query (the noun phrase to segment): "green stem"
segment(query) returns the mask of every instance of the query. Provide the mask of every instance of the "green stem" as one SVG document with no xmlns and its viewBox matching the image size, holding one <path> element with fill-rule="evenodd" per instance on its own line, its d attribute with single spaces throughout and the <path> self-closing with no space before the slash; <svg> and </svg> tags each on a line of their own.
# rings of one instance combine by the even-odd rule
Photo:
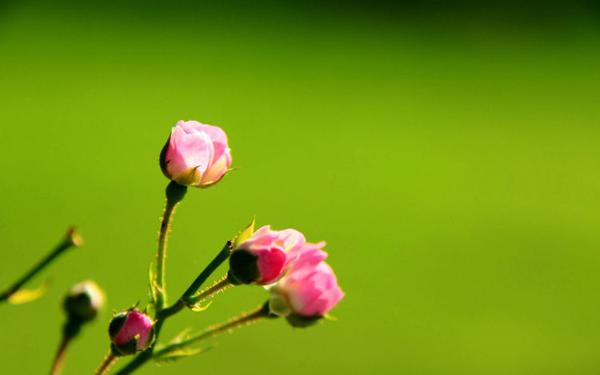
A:
<svg viewBox="0 0 600 375">
<path fill-rule="evenodd" d="M 156 267 L 156 281 L 159 291 L 157 297 L 156 306 L 158 311 L 162 310 L 167 303 L 166 282 L 165 267 L 166 269 L 166 256 L 170 227 L 175 208 L 178 204 L 185 196 L 188 187 L 180 185 L 173 181 L 171 181 L 166 188 L 166 203 L 161 222 L 159 234 Z"/>
<path fill-rule="evenodd" d="M 49 254 L 40 261 L 29 271 L 19 279 L 10 287 L 0 294 L 0 302 L 6 301 L 13 295 L 22 288 L 22 286 L 55 260 L 64 252 L 73 246 L 78 247 L 84 242 L 74 228 L 69 228 L 65 237 Z"/>
<path fill-rule="evenodd" d="M 51 375 L 59 375 L 62 371 L 67 350 L 69 344 L 72 338 L 65 336 L 63 336 L 60 344 L 54 359 L 51 369 Z"/>
<path fill-rule="evenodd" d="M 159 319 L 165 319 L 175 314 L 188 305 L 188 300 L 195 294 L 222 263 L 226 261 L 230 254 L 231 248 L 231 243 L 229 240 L 222 249 L 197 277 L 178 300 L 178 301 L 171 306 L 166 308 L 159 312 L 158 317 Z"/>
<path fill-rule="evenodd" d="M 198 276 L 183 294 L 180 298 L 180 300 L 187 301 L 191 297 L 201 288 L 204 283 L 214 272 L 221 264 L 227 260 L 231 252 L 231 241 L 227 241 L 223 248 L 211 262 Z"/>
<path fill-rule="evenodd" d="M 61 373 L 63 368 L 66 355 L 67 351 L 69 345 L 76 336 L 80 333 L 81 327 L 83 322 L 79 320 L 75 319 L 69 319 L 64 323 L 63 329 L 62 338 L 51 368 L 51 375 L 57 375 Z"/>
<path fill-rule="evenodd" d="M 239 327 L 255 322 L 264 318 L 274 317 L 269 312 L 268 304 L 265 304 L 252 311 L 243 314 L 233 319 L 226 323 L 218 325 L 208 329 L 203 333 L 189 338 L 183 341 L 173 344 L 167 346 L 158 350 L 153 353 L 138 356 L 135 360 L 131 362 L 125 367 L 118 371 L 115 375 L 125 375 L 131 373 L 143 365 L 149 360 L 153 358 L 158 358 L 173 351 L 204 340 Z"/>
<path fill-rule="evenodd" d="M 117 361 L 118 357 L 114 355 L 111 351 L 104 359 L 100 366 L 96 369 L 95 375 L 103 375 L 107 373 L 112 365 Z"/>
<path fill-rule="evenodd" d="M 229 288 L 235 286 L 230 280 L 228 274 L 223 277 L 215 282 L 213 285 L 202 291 L 198 294 L 188 298 L 186 302 L 190 307 L 205 300 L 213 297 L 217 294 L 222 292 Z"/>
<path fill-rule="evenodd" d="M 268 303 L 265 303 L 254 310 L 242 314 L 225 323 L 217 325 L 200 334 L 196 335 L 177 343 L 169 345 L 155 352 L 153 356 L 155 357 L 159 357 L 173 350 L 179 349 L 215 336 L 222 333 L 227 332 L 239 327 L 253 323 L 264 318 L 274 317 L 270 313 Z"/>
</svg>

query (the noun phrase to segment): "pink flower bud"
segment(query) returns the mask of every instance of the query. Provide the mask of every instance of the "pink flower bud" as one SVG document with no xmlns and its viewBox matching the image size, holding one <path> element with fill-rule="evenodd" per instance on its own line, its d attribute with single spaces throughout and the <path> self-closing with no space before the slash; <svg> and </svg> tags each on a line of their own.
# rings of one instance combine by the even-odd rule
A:
<svg viewBox="0 0 600 375">
<path fill-rule="evenodd" d="M 315 247 L 301 253 L 291 266 L 288 272 L 276 285 L 271 288 L 271 311 L 276 314 L 286 316 L 291 324 L 297 326 L 306 326 L 324 316 L 345 296 L 337 283 L 337 279 L 333 270 L 324 260 L 328 256 L 325 252 Z"/>
<path fill-rule="evenodd" d="M 109 333 L 112 343 L 112 350 L 114 355 L 128 355 L 147 349 L 153 338 L 153 327 L 154 323 L 150 317 L 138 310 L 134 309 L 121 312 L 114 316 L 109 325 Z"/>
<path fill-rule="evenodd" d="M 320 249 L 324 246 L 324 242 L 316 244 L 307 243 L 304 236 L 296 230 L 288 229 L 277 231 L 271 230 L 270 226 L 262 226 L 249 239 L 242 243 L 232 253 L 230 260 L 230 276 L 237 282 L 244 284 L 256 283 L 262 285 L 270 284 L 281 278 L 292 261 L 305 249 L 316 248 Z"/>
<path fill-rule="evenodd" d="M 179 121 L 172 130 L 171 134 L 160 155 L 160 165 L 165 176 L 181 185 L 190 185 L 202 188 L 210 186 L 219 181 L 227 172 L 231 164 L 231 153 L 227 141 L 227 136 L 221 128 L 200 123 L 196 121 Z"/>
</svg>

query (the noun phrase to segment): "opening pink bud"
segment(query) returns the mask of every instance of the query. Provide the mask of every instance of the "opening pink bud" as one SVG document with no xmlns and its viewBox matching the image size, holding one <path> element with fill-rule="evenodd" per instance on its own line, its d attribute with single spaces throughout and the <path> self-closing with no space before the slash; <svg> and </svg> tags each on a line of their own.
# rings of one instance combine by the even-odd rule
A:
<svg viewBox="0 0 600 375">
<path fill-rule="evenodd" d="M 154 323 L 150 317 L 138 310 L 134 309 L 122 312 L 114 316 L 109 325 L 109 333 L 112 343 L 111 349 L 114 354 L 119 356 L 133 354 L 139 351 L 145 350 L 151 344 L 153 337 L 153 327 Z"/>
<path fill-rule="evenodd" d="M 227 172 L 231 164 L 232 159 L 225 132 L 219 127 L 203 124 L 196 121 L 179 121 L 172 130 L 171 134 L 160 155 L 160 162 L 161 168 L 166 177 L 182 185 L 189 185 L 202 188 L 208 187 L 219 181 Z"/>
<path fill-rule="evenodd" d="M 304 236 L 299 231 L 292 229 L 277 231 L 271 230 L 270 226 L 264 226 L 259 229 L 247 240 L 234 249 L 230 258 L 230 276 L 237 282 L 243 284 L 254 283 L 264 285 L 274 283 L 284 275 L 290 265 L 303 250 L 315 248 L 319 249 L 324 246 L 324 242 L 313 244 L 307 243 Z"/>
<path fill-rule="evenodd" d="M 345 295 L 337 283 L 337 279 L 333 270 L 324 260 L 328 254 L 319 249 L 313 248 L 301 253 L 291 266 L 288 272 L 271 290 L 271 311 L 276 314 L 287 316 L 290 323 L 297 326 L 305 326 L 326 315 Z"/>
</svg>

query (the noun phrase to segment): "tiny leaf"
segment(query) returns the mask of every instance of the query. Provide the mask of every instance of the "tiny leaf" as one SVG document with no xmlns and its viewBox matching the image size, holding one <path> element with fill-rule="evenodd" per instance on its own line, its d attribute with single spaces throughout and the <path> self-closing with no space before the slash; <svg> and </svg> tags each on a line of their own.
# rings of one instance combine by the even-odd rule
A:
<svg viewBox="0 0 600 375">
<path fill-rule="evenodd" d="M 197 303 L 188 305 L 189 308 L 194 312 L 200 312 L 204 311 L 208 309 L 212 303 L 212 301 L 210 301 L 206 303 L 207 304 Z"/>
<path fill-rule="evenodd" d="M 156 306 L 158 300 L 160 300 L 162 296 L 162 289 L 158 286 L 157 282 L 156 267 L 154 266 L 154 262 L 151 262 L 149 266 L 149 285 L 151 304 Z"/>
<path fill-rule="evenodd" d="M 337 317 L 327 314 L 326 314 L 322 317 L 326 320 L 331 321 L 337 321 L 338 319 Z"/>
<path fill-rule="evenodd" d="M 188 327 L 182 331 L 170 341 L 170 344 L 175 344 L 179 343 L 188 338 L 189 334 L 190 333 L 192 329 Z"/>
<path fill-rule="evenodd" d="M 153 358 L 153 359 L 158 365 L 167 364 L 171 363 L 183 358 L 195 355 L 208 350 L 208 348 L 193 348 L 190 347 L 186 348 L 175 348 L 164 353 L 161 353 Z"/>
<path fill-rule="evenodd" d="M 34 289 L 20 289 L 14 293 L 8 298 L 8 302 L 15 305 L 27 303 L 36 300 L 42 296 L 48 291 L 49 287 L 49 282 L 47 281 L 38 287 Z"/>
<path fill-rule="evenodd" d="M 254 234 L 255 229 L 255 225 L 256 221 L 254 216 L 249 225 L 246 227 L 236 235 L 232 241 L 232 249 L 235 249 L 239 247 L 239 245 L 248 239 Z"/>
</svg>

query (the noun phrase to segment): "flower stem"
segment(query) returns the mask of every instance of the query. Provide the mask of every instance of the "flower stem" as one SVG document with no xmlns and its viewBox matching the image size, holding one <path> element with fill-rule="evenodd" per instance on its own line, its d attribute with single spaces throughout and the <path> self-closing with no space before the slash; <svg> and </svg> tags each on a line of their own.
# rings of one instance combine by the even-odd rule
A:
<svg viewBox="0 0 600 375">
<path fill-rule="evenodd" d="M 211 327 L 204 332 L 177 343 L 169 345 L 155 352 L 153 356 L 155 357 L 159 357 L 173 350 L 179 349 L 215 336 L 222 333 L 230 331 L 236 328 L 248 325 L 262 319 L 266 318 L 277 317 L 270 314 L 268 303 L 266 303 L 251 311 L 243 313 L 227 322 Z"/>
<path fill-rule="evenodd" d="M 165 319 L 177 313 L 187 305 L 190 297 L 197 292 L 197 291 L 222 263 L 226 261 L 229 256 L 231 248 L 231 244 L 229 240 L 222 249 L 197 277 L 179 299 L 178 301 L 171 306 L 166 308 L 159 312 L 158 316 L 159 320 Z"/>
<path fill-rule="evenodd" d="M 165 269 L 166 267 L 166 256 L 169 232 L 173 214 L 176 207 L 183 199 L 187 190 L 187 187 L 178 184 L 171 180 L 166 189 L 166 203 L 161 222 L 158 244 L 156 267 L 156 281 L 159 292 L 157 296 L 156 306 L 159 311 L 163 309 L 167 302 Z"/>
<path fill-rule="evenodd" d="M 244 313 L 237 317 L 232 319 L 228 322 L 213 327 L 198 335 L 189 338 L 180 342 L 168 345 L 153 353 L 146 351 L 137 357 L 126 366 L 117 372 L 116 375 L 124 375 L 129 374 L 136 370 L 143 365 L 149 360 L 153 358 L 159 358 L 173 351 L 204 340 L 239 327 L 253 323 L 264 318 L 276 317 L 269 312 L 268 302 L 254 310 Z"/>
<path fill-rule="evenodd" d="M 227 241 L 223 248 L 211 262 L 197 277 L 183 294 L 179 300 L 186 300 L 196 293 L 201 287 L 204 283 L 214 272 L 229 256 L 231 252 L 231 247 L 232 245 L 230 241 Z"/>
<path fill-rule="evenodd" d="M 102 375 L 107 373 L 112 365 L 117 361 L 118 357 L 116 356 L 111 352 L 104 358 L 104 360 L 103 361 L 97 369 L 95 373 L 95 375 Z"/>
<path fill-rule="evenodd" d="M 69 319 L 64 323 L 63 329 L 62 338 L 56 353 L 51 369 L 51 375 L 57 375 L 61 373 L 63 368 L 67 350 L 69 346 L 72 341 L 79 333 L 81 329 L 82 322 L 76 319 Z"/>
<path fill-rule="evenodd" d="M 69 337 L 63 336 L 52 365 L 51 370 L 51 375 L 59 375 L 62 371 L 67 350 L 69 344 L 71 340 Z"/>
<path fill-rule="evenodd" d="M 205 300 L 213 297 L 217 294 L 222 292 L 229 288 L 235 286 L 231 282 L 228 274 L 218 280 L 211 286 L 202 291 L 198 294 L 187 299 L 186 302 L 190 307 Z"/>
<path fill-rule="evenodd" d="M 84 242 L 74 228 L 69 228 L 66 235 L 62 241 L 48 254 L 31 269 L 11 286 L 0 294 L 0 302 L 6 301 L 13 295 L 20 290 L 22 286 L 55 260 L 68 249 L 74 246 L 79 247 Z"/>
</svg>

